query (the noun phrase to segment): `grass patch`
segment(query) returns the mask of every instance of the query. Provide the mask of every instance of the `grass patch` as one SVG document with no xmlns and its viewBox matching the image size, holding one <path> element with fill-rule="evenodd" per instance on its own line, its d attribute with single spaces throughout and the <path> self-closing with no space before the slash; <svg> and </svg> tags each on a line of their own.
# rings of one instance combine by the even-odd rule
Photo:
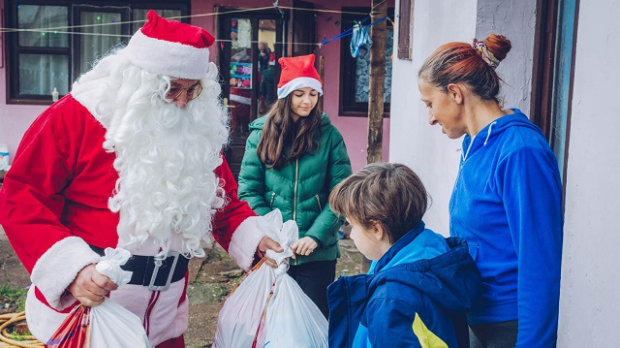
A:
<svg viewBox="0 0 620 348">
<path fill-rule="evenodd" d="M 30 334 L 19 334 L 12 332 L 10 332 L 9 335 L 10 336 L 9 338 L 16 341 L 29 341 L 33 339 L 33 336 Z"/>
<path fill-rule="evenodd" d="M 25 298 L 27 293 L 27 289 L 18 289 L 12 288 L 6 285 L 2 285 L 4 286 L 0 286 L 0 300 L 11 303 L 17 305 L 17 312 L 22 312 L 25 308 Z"/>
</svg>

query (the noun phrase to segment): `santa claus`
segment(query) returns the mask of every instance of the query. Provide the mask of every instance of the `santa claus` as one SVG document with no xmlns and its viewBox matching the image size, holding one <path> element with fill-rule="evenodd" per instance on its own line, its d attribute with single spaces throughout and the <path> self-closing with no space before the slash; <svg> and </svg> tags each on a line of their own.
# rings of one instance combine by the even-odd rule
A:
<svg viewBox="0 0 620 348">
<path fill-rule="evenodd" d="M 77 303 L 96 307 L 107 295 L 141 318 L 152 347 L 184 347 L 183 334 L 188 327 L 187 270 L 189 258 L 205 256 L 200 243 L 213 237 L 243 269 L 248 270 L 254 261 L 254 257 L 269 248 L 282 251 L 278 244 L 261 233 L 257 227 L 257 218 L 246 203 L 238 200 L 236 183 L 221 152 L 228 135 L 225 114 L 219 101 L 220 89 L 215 65 L 209 62 L 209 47 L 215 39 L 202 28 L 164 19 L 151 10 L 145 25 L 131 39 L 127 46 L 119 49 L 99 61 L 73 85 L 71 93 L 55 103 L 39 116 L 25 134 L 0 192 L 0 222 L 17 254 L 29 272 L 33 283 L 26 300 L 26 312 L 29 328 L 39 340 L 46 342 Z M 119 287 L 94 269 L 105 247 L 124 247 L 134 255 L 123 268 L 133 272 L 131 283 Z"/>
</svg>

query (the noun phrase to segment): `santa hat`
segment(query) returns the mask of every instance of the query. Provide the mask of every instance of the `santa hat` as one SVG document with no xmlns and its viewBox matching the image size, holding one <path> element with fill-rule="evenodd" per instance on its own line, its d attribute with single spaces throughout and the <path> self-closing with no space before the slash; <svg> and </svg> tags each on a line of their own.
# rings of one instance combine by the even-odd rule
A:
<svg viewBox="0 0 620 348">
<path fill-rule="evenodd" d="M 282 68 L 277 92 L 278 94 L 278 99 L 286 98 L 290 93 L 300 88 L 309 87 L 319 92 L 320 95 L 323 95 L 322 84 L 320 77 L 314 66 L 315 58 L 314 54 L 294 57 L 283 57 L 278 60 Z"/>
<path fill-rule="evenodd" d="M 156 12 L 151 10 L 147 15 L 147 20 L 143 27 L 134 34 L 125 49 L 120 51 L 134 64 L 150 72 L 171 77 L 187 79 L 203 79 L 207 73 L 209 61 L 209 52 L 208 48 L 216 39 L 203 28 L 160 17 Z"/>
</svg>

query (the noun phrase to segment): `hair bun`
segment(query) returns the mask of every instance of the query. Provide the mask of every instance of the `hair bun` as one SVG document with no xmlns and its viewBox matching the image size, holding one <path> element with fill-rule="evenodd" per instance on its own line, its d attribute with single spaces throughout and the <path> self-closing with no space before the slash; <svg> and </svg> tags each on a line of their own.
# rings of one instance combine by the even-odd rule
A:
<svg viewBox="0 0 620 348">
<path fill-rule="evenodd" d="M 502 61 L 506 57 L 512 46 L 511 43 L 505 36 L 493 34 L 491 34 L 484 40 L 484 44 L 487 48 L 493 55 L 498 61 Z"/>
</svg>

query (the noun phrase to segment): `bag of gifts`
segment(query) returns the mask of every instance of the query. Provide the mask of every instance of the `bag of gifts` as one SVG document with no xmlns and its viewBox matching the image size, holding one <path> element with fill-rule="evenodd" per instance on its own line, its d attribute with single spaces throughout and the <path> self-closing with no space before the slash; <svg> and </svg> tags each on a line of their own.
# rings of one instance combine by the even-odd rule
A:
<svg viewBox="0 0 620 348">
<path fill-rule="evenodd" d="M 294 254 L 289 246 L 298 239 L 298 228 L 294 220 L 283 223 L 281 211 L 275 210 L 262 217 L 259 227 L 267 236 L 277 241 L 284 250 L 281 254 L 268 249 L 266 255 L 277 262 L 279 267 L 275 269 L 266 265 L 261 261 L 248 274 L 226 300 L 219 314 L 215 340 L 213 347 L 218 348 L 324 348 L 328 347 L 327 335 L 328 325 L 327 321 L 319 309 L 288 274 L 288 258 Z"/>
<path fill-rule="evenodd" d="M 139 318 L 119 304 L 107 298 L 101 304 L 95 307 L 76 306 L 46 344 L 46 347 L 55 348 L 104 348 L 108 347 L 131 348 L 149 348 L 150 346 L 146 333 Z M 105 275 L 120 286 L 128 283 L 131 278 L 131 272 L 122 270 L 120 266 L 124 265 L 131 256 L 128 250 L 107 248 L 101 262 L 96 265 L 97 271 Z"/>
</svg>

